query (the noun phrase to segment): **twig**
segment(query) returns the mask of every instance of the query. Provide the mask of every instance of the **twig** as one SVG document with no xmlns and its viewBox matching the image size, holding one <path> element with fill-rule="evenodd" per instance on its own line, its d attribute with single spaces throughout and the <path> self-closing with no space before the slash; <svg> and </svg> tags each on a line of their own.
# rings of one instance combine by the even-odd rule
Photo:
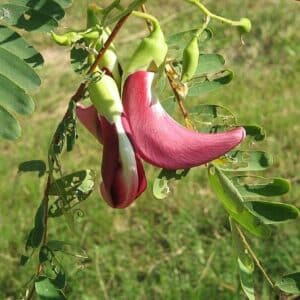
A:
<svg viewBox="0 0 300 300">
<path fill-rule="evenodd" d="M 190 122 L 189 119 L 189 114 L 183 103 L 182 98 L 179 93 L 178 91 L 179 87 L 178 87 L 176 82 L 174 82 L 174 79 L 171 73 L 175 72 L 175 71 L 170 64 L 167 64 L 165 68 L 165 72 L 168 79 L 168 81 L 173 93 L 178 104 L 184 119 L 186 126 L 186 127 L 190 128 L 192 127 Z M 180 88 L 184 88 L 184 86 L 180 84 Z"/>
<path fill-rule="evenodd" d="M 150 21 L 148 20 L 146 20 L 146 22 L 149 32 L 153 31 L 152 30 L 152 25 Z M 145 5 L 144 3 L 141 7 L 141 11 L 144 13 L 147 13 L 147 10 Z"/>
<path fill-rule="evenodd" d="M 242 231 L 239 227 L 240 226 L 236 225 L 237 230 L 240 236 L 245 247 L 249 253 L 252 257 L 258 267 L 261 271 L 265 278 L 272 288 L 274 288 L 274 285 L 271 279 L 264 268 L 263 267 L 259 260 L 253 251 L 246 238 Z"/>
</svg>

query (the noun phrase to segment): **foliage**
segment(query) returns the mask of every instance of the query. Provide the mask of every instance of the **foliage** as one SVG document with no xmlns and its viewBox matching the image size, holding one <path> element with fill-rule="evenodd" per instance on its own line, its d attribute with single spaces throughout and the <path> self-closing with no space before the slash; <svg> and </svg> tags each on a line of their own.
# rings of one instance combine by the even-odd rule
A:
<svg viewBox="0 0 300 300">
<path fill-rule="evenodd" d="M 272 166 L 272 158 L 264 151 L 252 150 L 250 142 L 243 145 L 243 150 L 236 150 L 208 165 L 208 176 L 213 190 L 227 212 L 230 219 L 234 251 L 238 264 L 242 288 L 249 299 L 254 299 L 253 277 L 255 265 L 260 269 L 272 287 L 277 287 L 287 293 L 298 293 L 299 277 L 297 273 L 284 276 L 281 281 L 274 284 L 262 267 L 247 241 L 243 230 L 258 237 L 267 237 L 270 233 L 269 225 L 298 218 L 299 212 L 296 207 L 282 203 L 266 201 L 263 197 L 281 196 L 289 191 L 290 186 L 287 180 L 280 178 L 265 178 L 248 172 L 261 172 Z M 41 299 L 48 298 L 63 299 L 68 292 L 68 288 L 64 270 L 51 247 L 51 240 L 47 241 L 47 217 L 56 217 L 65 215 L 69 225 L 73 228 L 73 207 L 88 197 L 93 189 L 94 176 L 91 170 L 83 170 L 63 176 L 60 160 L 64 147 L 69 151 L 73 150 L 76 137 L 75 97 L 72 97 L 67 111 L 54 134 L 48 153 L 48 167 L 46 171 L 44 161 L 33 161 L 20 164 L 19 171 L 38 171 L 40 177 L 47 173 L 48 177 L 44 197 L 36 213 L 34 226 L 29 235 L 26 245 L 27 254 L 22 257 L 22 262 L 26 263 L 37 250 L 39 261 L 39 271 L 32 277 L 34 284 L 29 282 L 29 297 L 35 290 Z M 225 60 L 220 54 L 200 54 L 198 65 L 192 80 L 187 83 L 188 91 L 186 101 L 191 97 L 202 95 L 215 90 L 229 83 L 233 77 L 233 72 L 224 67 Z M 3 5 L 2 10 L 16 11 L 6 24 L 29 30 L 51 30 L 64 15 L 59 9 L 65 8 L 66 1 L 57 1 L 45 11 L 41 0 L 39 5 L 32 7 L 25 3 L 26 9 L 17 1 L 10 1 L 7 5 Z M 189 121 L 193 127 L 202 131 L 217 132 L 238 125 L 237 120 L 227 108 L 214 104 L 198 105 L 189 109 Z M 18 55 L 20 61 L 3 51 L 3 59 L 8 62 L 17 64 L 11 82 L 18 85 L 16 98 L 19 100 L 8 101 L 16 104 L 10 108 L 19 113 L 33 111 L 28 107 L 33 105 L 26 91 L 37 87 L 38 80 L 31 66 L 24 56 Z M 168 180 L 178 180 L 188 175 L 189 170 L 171 172 L 163 169 L 155 180 L 153 194 L 160 199 L 168 196 Z M 146 1 L 135 1 L 126 8 L 120 7 L 118 2 L 105 12 L 106 25 L 112 24 Z M 8 111 L 1 107 L 3 114 L 3 126 L 6 130 L 0 132 L 4 138 L 14 139 L 19 136 L 20 129 L 17 122 Z M 250 140 L 262 141 L 265 136 L 261 127 L 252 125 L 244 125 Z M 180 74 L 182 67 L 181 55 L 170 64 L 176 73 Z M 3 87 L 8 87 L 3 99 L 10 97 L 9 93 L 12 89 L 8 82 L 2 81 Z M 169 47 L 182 39 L 182 34 L 169 38 L 172 42 Z M 199 40 L 202 44 L 210 39 L 207 28 L 200 34 L 209 36 Z M 3 67 L 3 78 L 10 76 L 8 68 Z M 19 43 L 24 47 L 24 41 L 18 34 Z M 84 55 L 78 65 L 86 63 Z M 109 16 L 113 10 L 120 11 L 115 15 Z M 194 34 L 192 30 L 183 33 L 190 35 Z M 3 27 L 3 32 L 11 30 L 7 27 Z M 23 16 L 28 13 L 30 22 Z M 33 56 L 42 59 L 35 51 Z M 49 196 L 53 198 L 49 207 Z M 175 89 L 175 95 L 181 92 Z M 56 243 L 63 245 L 63 240 Z M 35 57 L 34 66 L 38 63 Z"/>
</svg>

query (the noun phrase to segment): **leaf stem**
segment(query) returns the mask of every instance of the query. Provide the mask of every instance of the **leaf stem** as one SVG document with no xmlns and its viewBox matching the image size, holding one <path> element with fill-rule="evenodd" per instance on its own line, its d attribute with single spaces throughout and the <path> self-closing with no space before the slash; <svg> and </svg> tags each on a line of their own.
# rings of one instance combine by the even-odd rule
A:
<svg viewBox="0 0 300 300">
<path fill-rule="evenodd" d="M 207 16 L 213 19 L 215 19 L 227 24 L 231 25 L 232 26 L 238 26 L 240 23 L 240 21 L 234 21 L 224 17 L 219 16 L 211 12 L 198 0 L 184 0 L 196 6 Z"/>
<path fill-rule="evenodd" d="M 252 257 L 257 266 L 260 270 L 272 288 L 274 288 L 274 284 L 271 279 L 269 275 L 267 274 L 266 270 L 265 270 L 257 257 L 249 244 L 244 234 L 238 225 L 236 223 L 236 227 L 239 234 L 245 247 L 249 253 Z"/>
<path fill-rule="evenodd" d="M 149 32 L 153 31 L 152 30 L 152 26 L 151 22 L 147 19 L 146 21 L 148 29 L 149 29 Z M 141 10 L 142 12 L 147 14 L 147 10 L 145 5 L 144 3 L 141 7 Z"/>
<path fill-rule="evenodd" d="M 144 12 L 136 11 L 132 11 L 132 15 L 136 16 L 136 17 L 150 21 L 154 24 L 158 24 L 158 20 L 150 14 Z"/>
<path fill-rule="evenodd" d="M 201 27 L 202 28 L 199 28 L 195 35 L 196 35 L 197 38 L 199 38 L 207 27 L 210 21 L 210 16 L 206 16 L 205 21 Z"/>
</svg>

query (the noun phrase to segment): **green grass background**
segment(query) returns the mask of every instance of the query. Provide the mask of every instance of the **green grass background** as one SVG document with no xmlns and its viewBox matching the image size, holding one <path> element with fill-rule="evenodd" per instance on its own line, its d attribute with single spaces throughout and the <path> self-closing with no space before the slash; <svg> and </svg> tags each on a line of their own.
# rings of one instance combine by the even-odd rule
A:
<svg viewBox="0 0 300 300">
<path fill-rule="evenodd" d="M 113 210 L 102 201 L 96 191 L 81 207 L 85 215 L 76 221 L 77 236 L 70 232 L 63 219 L 50 220 L 50 237 L 75 242 L 86 250 L 90 258 L 83 263 L 71 257 L 62 257 L 62 262 L 68 272 L 68 278 L 72 291 L 70 299 L 231 299 L 245 299 L 238 284 L 237 269 L 232 253 L 230 233 L 226 214 L 208 186 L 205 167 L 200 167 L 192 170 L 187 178 L 173 185 L 171 196 L 164 200 L 154 200 L 151 191 L 152 179 L 158 170 L 148 167 L 149 189 L 127 210 Z M 215 33 L 214 39 L 200 50 L 205 53 L 216 52 L 225 55 L 227 66 L 234 70 L 236 77 L 230 85 L 218 91 L 187 103 L 187 107 L 197 103 L 216 103 L 226 105 L 236 113 L 241 123 L 254 123 L 262 125 L 267 130 L 267 139 L 260 146 L 275 156 L 274 166 L 265 175 L 286 177 L 292 182 L 292 191 L 279 200 L 300 206 L 300 164 L 299 160 L 300 144 L 300 100 L 299 96 L 300 68 L 299 54 L 300 50 L 300 4 L 295 1 L 266 0 L 262 1 L 240 0 L 218 1 L 206 0 L 205 4 L 214 12 L 232 18 L 249 17 L 253 23 L 253 31 L 245 37 L 246 46 L 242 46 L 237 32 L 232 28 L 213 21 L 210 26 Z M 34 272 L 34 263 L 22 268 L 18 264 L 28 232 L 33 224 L 33 216 L 41 198 L 45 182 L 35 174 L 17 174 L 19 162 L 34 159 L 45 159 L 50 137 L 65 110 L 70 97 L 78 85 L 79 80 L 70 69 L 67 50 L 54 45 L 46 35 L 36 34 L 30 38 L 45 57 L 45 66 L 40 72 L 43 82 L 42 86 L 35 96 L 37 106 L 36 111 L 31 117 L 22 119 L 23 133 L 22 138 L 16 142 L 0 141 L 0 234 L 0 299 L 18 299 L 21 288 Z M 300 270 L 300 238 L 299 221 L 275 227 L 271 237 L 265 240 L 252 239 L 251 243 L 269 274 L 275 279 L 284 273 Z M 164 1 L 152 0 L 148 6 L 150 11 L 162 20 L 166 34 L 201 25 L 202 16 L 181 1 L 172 0 Z M 79 126 L 79 138 L 73 154 L 63 154 L 63 168 L 65 173 L 85 168 L 93 168 L 99 173 L 101 153 L 100 147 L 92 137 Z M 116 43 L 123 58 L 133 51 L 135 43 L 131 41 L 133 36 L 137 36 L 144 31 L 143 23 L 132 18 L 127 23 Z M 82 28 L 85 23 L 85 9 L 86 1 L 76 0 L 74 6 L 68 10 L 63 26 L 67 28 Z M 276 299 L 260 273 L 256 272 L 255 282 L 259 299 Z M 98 1 L 101 6 L 108 1 Z"/>
</svg>

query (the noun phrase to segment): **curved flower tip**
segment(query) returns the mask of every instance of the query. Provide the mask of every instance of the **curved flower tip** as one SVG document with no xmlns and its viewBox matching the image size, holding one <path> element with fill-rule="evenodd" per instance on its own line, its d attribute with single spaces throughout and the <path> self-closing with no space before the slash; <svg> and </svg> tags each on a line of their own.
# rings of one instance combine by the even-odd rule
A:
<svg viewBox="0 0 300 300">
<path fill-rule="evenodd" d="M 152 98 L 151 88 L 154 76 L 152 72 L 139 71 L 130 75 L 126 80 L 123 91 L 123 102 L 124 108 L 131 132 L 131 138 L 136 150 L 141 157 L 148 162 L 156 166 L 168 169 L 182 169 L 189 168 L 201 165 L 213 160 L 223 155 L 241 143 L 245 136 L 245 130 L 241 127 L 222 133 L 209 134 L 193 131 L 182 126 L 170 117 L 165 111 L 157 99 Z"/>
<path fill-rule="evenodd" d="M 124 130 L 121 122 L 121 118 L 114 124 L 110 124 L 105 118 L 101 117 L 101 124 L 103 131 L 103 146 L 102 175 L 103 181 L 100 187 L 101 193 L 105 201 L 111 206 L 115 208 L 125 208 L 131 204 L 146 188 L 147 184 L 145 175 L 141 160 L 137 157 L 129 140 Z"/>
<path fill-rule="evenodd" d="M 77 116 L 80 121 L 88 131 L 96 137 L 101 144 L 102 142 L 102 133 L 101 124 L 98 115 L 97 111 L 94 105 L 93 105 L 86 107 L 80 104 L 77 104 L 76 108 L 76 112 Z"/>
</svg>

